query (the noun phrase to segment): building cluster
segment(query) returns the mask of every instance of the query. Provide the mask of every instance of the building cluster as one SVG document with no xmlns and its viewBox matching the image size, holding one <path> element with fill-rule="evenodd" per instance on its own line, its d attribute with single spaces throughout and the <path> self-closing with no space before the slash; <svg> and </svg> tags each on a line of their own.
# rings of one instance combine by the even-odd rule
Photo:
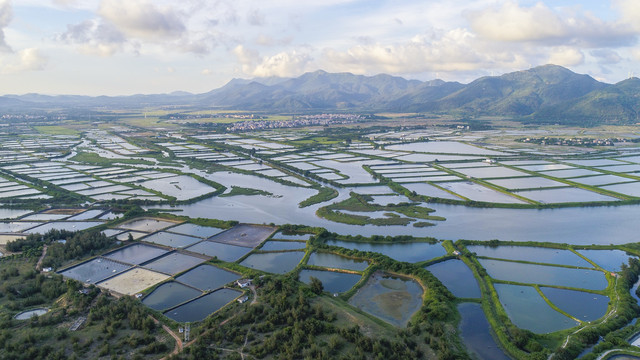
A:
<svg viewBox="0 0 640 360">
<path fill-rule="evenodd" d="M 617 143 L 633 142 L 637 142 L 637 139 L 614 138 L 599 139 L 589 138 L 566 138 L 544 137 L 539 138 L 525 138 L 517 139 L 516 141 L 527 143 L 531 143 L 543 145 L 575 146 L 585 146 L 589 147 L 594 146 L 613 146 Z"/>
<path fill-rule="evenodd" d="M 291 128 L 309 126 L 321 126 L 339 124 L 347 124 L 362 121 L 366 117 L 356 114 L 318 114 L 316 115 L 308 115 L 292 116 L 291 120 L 278 121 L 274 120 L 265 120 L 243 121 L 234 123 L 227 127 L 227 131 L 250 131 L 281 128 Z"/>
</svg>

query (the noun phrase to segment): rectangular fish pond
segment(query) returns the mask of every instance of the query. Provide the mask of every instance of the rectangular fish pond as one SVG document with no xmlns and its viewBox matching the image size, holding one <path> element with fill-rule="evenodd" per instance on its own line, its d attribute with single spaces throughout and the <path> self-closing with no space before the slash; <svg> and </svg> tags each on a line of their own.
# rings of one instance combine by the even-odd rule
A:
<svg viewBox="0 0 640 360">
<path fill-rule="evenodd" d="M 143 239 L 143 241 L 157 244 L 174 248 L 181 248 L 189 246 L 203 240 L 201 238 L 161 231 L 148 236 Z"/>
<path fill-rule="evenodd" d="M 203 320 L 208 316 L 217 311 L 241 295 L 242 292 L 235 290 L 224 288 L 205 295 L 187 303 L 183 304 L 164 313 L 165 316 L 177 322 L 195 322 Z"/>
<path fill-rule="evenodd" d="M 166 229 L 165 231 L 203 238 L 207 238 L 217 234 L 223 231 L 223 229 L 212 227 L 198 225 L 190 223 L 185 223 Z"/>
<path fill-rule="evenodd" d="M 364 260 L 356 260 L 352 259 L 339 255 L 331 253 L 315 252 L 310 255 L 307 264 L 321 267 L 350 270 L 359 271 L 363 271 L 369 266 L 369 262 Z"/>
<path fill-rule="evenodd" d="M 209 241 L 205 240 L 187 248 L 185 250 L 200 254 L 206 255 L 212 257 L 216 257 L 221 260 L 229 262 L 236 261 L 250 251 L 251 249 L 244 247 Z"/>
<path fill-rule="evenodd" d="M 381 272 L 376 272 L 370 277 L 365 285 L 349 300 L 349 304 L 358 308 L 393 325 L 401 327 L 406 326 L 412 316 L 421 308 L 422 304 L 423 288 L 416 282 L 410 279 L 389 276 Z"/>
<path fill-rule="evenodd" d="M 132 267 L 131 266 L 107 259 L 98 257 L 58 272 L 65 277 L 71 278 L 84 283 L 94 284 L 107 278 L 118 274 Z"/>
<path fill-rule="evenodd" d="M 202 292 L 191 287 L 172 281 L 162 284 L 155 289 L 142 300 L 143 304 L 157 311 L 163 311 L 177 306 L 201 295 Z"/>
<path fill-rule="evenodd" d="M 261 243 L 273 233 L 276 229 L 275 227 L 258 225 L 243 224 L 239 224 L 230 229 L 216 235 L 207 240 L 233 245 L 253 248 Z"/>
<path fill-rule="evenodd" d="M 440 243 L 416 242 L 381 243 L 351 242 L 336 240 L 329 240 L 325 243 L 328 245 L 343 247 L 349 249 L 355 249 L 362 251 L 377 252 L 390 257 L 396 260 L 406 262 L 419 262 L 428 260 L 445 255 L 447 251 L 442 247 Z"/>
<path fill-rule="evenodd" d="M 551 308 L 533 287 L 505 284 L 494 284 L 501 303 L 512 322 L 518 327 L 540 334 L 553 332 L 570 328 L 578 325 L 578 322 Z"/>
<path fill-rule="evenodd" d="M 322 282 L 324 291 L 332 293 L 341 293 L 350 289 L 361 279 L 361 275 L 355 274 L 327 271 L 305 269 L 301 270 L 298 279 L 305 284 L 311 284 L 311 277 L 316 278 Z"/>
<path fill-rule="evenodd" d="M 481 298 L 481 291 L 471 269 L 461 260 L 453 259 L 434 264 L 425 268 L 429 271 L 443 283 L 454 296 L 461 298 Z"/>
<path fill-rule="evenodd" d="M 293 250 L 304 250 L 306 247 L 306 243 L 297 241 L 279 241 L 269 240 L 263 244 L 260 250 L 265 251 L 272 251 Z"/>
<path fill-rule="evenodd" d="M 155 246 L 137 243 L 112 251 L 103 255 L 105 257 L 114 260 L 137 265 L 158 257 L 169 252 L 169 251 Z"/>
<path fill-rule="evenodd" d="M 206 291 L 214 290 L 219 288 L 226 284 L 230 283 L 241 278 L 241 275 L 207 264 L 203 264 L 192 269 L 176 278 L 176 281 L 201 290 Z"/>
<path fill-rule="evenodd" d="M 602 290 L 606 288 L 608 283 L 604 273 L 595 270 L 579 269 L 551 266 L 529 264 L 496 260 L 483 259 L 479 259 L 480 264 L 486 269 L 489 276 L 495 279 L 531 284 L 540 284 L 571 287 L 593 290 Z"/>
<path fill-rule="evenodd" d="M 469 352 L 479 359 L 506 360 L 510 359 L 498 345 L 492 335 L 490 326 L 480 304 L 474 303 L 462 303 L 458 305 L 458 310 L 461 315 L 461 320 L 459 326 L 460 334 L 463 342 Z"/>
<path fill-rule="evenodd" d="M 294 269 L 300 262 L 304 256 L 305 253 L 301 251 L 290 251 L 288 252 L 256 253 L 249 256 L 239 264 L 241 265 L 250 268 L 272 273 L 284 274 Z"/>
<path fill-rule="evenodd" d="M 172 275 L 182 272 L 207 260 L 206 259 L 177 252 L 172 252 L 168 254 L 144 264 L 143 266 L 148 269 Z"/>
</svg>

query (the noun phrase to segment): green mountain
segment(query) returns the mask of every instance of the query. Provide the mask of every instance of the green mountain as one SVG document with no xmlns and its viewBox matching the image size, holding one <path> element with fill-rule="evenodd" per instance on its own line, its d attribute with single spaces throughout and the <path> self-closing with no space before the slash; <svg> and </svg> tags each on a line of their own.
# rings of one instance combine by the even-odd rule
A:
<svg viewBox="0 0 640 360">
<path fill-rule="evenodd" d="M 196 108 L 217 108 L 238 110 L 277 112 L 329 112 L 333 111 L 374 112 L 378 111 L 453 114 L 472 118 L 476 116 L 504 116 L 535 123 L 610 124 L 639 123 L 640 97 L 639 79 L 635 78 L 612 84 L 600 82 L 587 75 L 578 74 L 558 65 L 545 65 L 526 70 L 480 78 L 468 84 L 438 80 L 424 82 L 383 74 L 368 76 L 320 71 L 310 72 L 295 78 L 280 78 L 234 79 L 222 87 L 203 94 L 180 93 L 110 97 L 22 95 L 9 95 L 0 97 L 0 111 L 26 111 L 59 108 L 87 109 L 94 108 L 138 108 L 148 106 L 176 106 Z"/>
</svg>

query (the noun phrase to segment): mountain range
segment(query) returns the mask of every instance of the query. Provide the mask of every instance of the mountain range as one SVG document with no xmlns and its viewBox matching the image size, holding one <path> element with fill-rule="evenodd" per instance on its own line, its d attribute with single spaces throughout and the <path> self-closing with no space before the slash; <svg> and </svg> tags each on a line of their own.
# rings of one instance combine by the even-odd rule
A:
<svg viewBox="0 0 640 360">
<path fill-rule="evenodd" d="M 170 94 L 90 97 L 86 96 L 49 96 L 36 94 L 18 95 L 7 95 L 0 97 L 0 112 L 40 109 L 84 109 L 137 108 L 151 106 L 186 106 L 199 109 L 208 108 L 289 113 L 344 111 L 355 112 L 411 112 L 454 115 L 469 118 L 480 116 L 502 116 L 538 123 L 565 123 L 589 125 L 600 124 L 634 124 L 640 122 L 640 78 L 631 78 L 612 85 L 598 81 L 588 75 L 578 74 L 558 65 L 546 65 L 497 76 L 481 77 L 467 84 L 439 80 L 425 81 L 411 80 L 384 74 L 372 76 L 355 75 L 348 73 L 328 73 L 321 70 L 304 74 L 295 78 L 280 78 L 234 79 L 222 87 L 202 94 L 175 92 Z"/>
</svg>

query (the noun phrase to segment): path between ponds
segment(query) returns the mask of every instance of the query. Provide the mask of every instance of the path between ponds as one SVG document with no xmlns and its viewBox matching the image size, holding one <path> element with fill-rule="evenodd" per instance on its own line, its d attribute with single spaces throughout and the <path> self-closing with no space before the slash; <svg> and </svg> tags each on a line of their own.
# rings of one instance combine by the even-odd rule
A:
<svg viewBox="0 0 640 360">
<path fill-rule="evenodd" d="M 47 252 L 48 246 L 45 244 L 43 247 L 42 255 L 40 256 L 36 265 L 36 269 L 37 271 L 41 271 L 42 267 L 42 263 L 45 257 Z"/>
<path fill-rule="evenodd" d="M 616 289 L 616 300 L 614 309 L 605 316 L 602 320 L 598 322 L 600 324 L 605 322 L 612 316 L 617 313 L 619 301 L 619 295 L 617 291 L 617 287 L 618 277 L 615 277 L 614 289 Z M 593 324 L 589 324 L 578 329 L 567 336 L 561 348 L 562 349 L 566 348 L 571 337 L 576 334 L 589 327 L 593 326 Z M 549 354 L 548 360 L 550 360 L 554 357 L 555 353 Z M 600 359 L 609 352 L 605 352 L 602 356 L 597 358 Z"/>
<path fill-rule="evenodd" d="M 174 333 L 169 327 L 163 324 L 162 327 L 165 332 L 166 332 L 175 339 L 176 343 L 176 344 L 172 353 L 167 356 L 162 358 L 161 360 L 164 360 L 169 357 L 177 354 L 182 350 L 183 346 L 182 340 L 181 340 L 179 336 Z M 153 320 L 156 325 L 160 324 L 160 322 L 152 316 L 150 314 L 149 317 Z"/>
</svg>

